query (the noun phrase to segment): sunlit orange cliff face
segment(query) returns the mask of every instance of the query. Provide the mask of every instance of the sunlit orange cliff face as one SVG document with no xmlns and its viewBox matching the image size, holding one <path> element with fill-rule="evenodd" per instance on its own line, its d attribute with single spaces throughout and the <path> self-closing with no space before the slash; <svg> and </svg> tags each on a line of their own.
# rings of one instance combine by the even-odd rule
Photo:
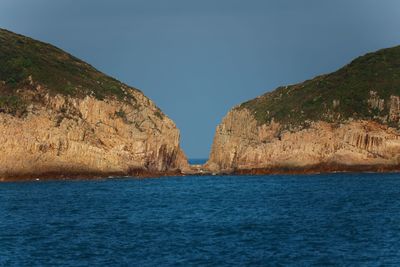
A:
<svg viewBox="0 0 400 267">
<path fill-rule="evenodd" d="M 173 121 L 166 116 L 157 106 L 140 91 L 107 76 L 85 63 L 53 46 L 4 30 L 0 31 L 0 180 L 39 177 L 87 177 L 114 175 L 134 175 L 178 173 L 187 166 L 186 158 L 179 146 L 180 133 Z"/>
<path fill-rule="evenodd" d="M 317 77 L 299 84 L 283 87 L 242 104 L 232 109 L 217 128 L 209 160 L 204 167 L 210 172 L 268 173 L 283 172 L 292 173 L 347 171 L 383 171 L 400 170 L 400 135 L 399 131 L 400 113 L 400 46 L 374 52 L 358 58 L 334 73 Z"/>
<path fill-rule="evenodd" d="M 225 117 L 217 128 L 209 160 L 204 166 L 189 166 L 179 143 L 181 135 L 175 124 L 148 98 L 139 90 L 126 85 L 98 71 L 88 64 L 53 46 L 4 30 L 0 31 L 0 179 L 46 178 L 101 177 L 112 175 L 152 176 L 211 173 L 300 173 L 346 171 L 386 171 L 399 170 L 400 141 L 399 137 L 400 103 L 400 47 L 389 48 L 362 56 L 334 73 L 323 75 L 296 85 L 282 87 L 233 108 Z"/>
</svg>

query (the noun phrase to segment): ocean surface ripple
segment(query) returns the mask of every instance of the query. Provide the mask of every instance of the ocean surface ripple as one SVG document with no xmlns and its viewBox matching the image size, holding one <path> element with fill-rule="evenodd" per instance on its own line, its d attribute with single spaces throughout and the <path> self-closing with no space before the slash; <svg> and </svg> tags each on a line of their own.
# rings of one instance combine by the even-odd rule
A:
<svg viewBox="0 0 400 267">
<path fill-rule="evenodd" d="M 346 265 L 367 266 L 400 266 L 400 174 L 331 174 L 326 175 L 270 176 L 202 176 L 143 179 L 122 178 L 93 181 L 63 181 L 0 183 L 0 266 L 170 266 L 340 266 Z"/>
</svg>

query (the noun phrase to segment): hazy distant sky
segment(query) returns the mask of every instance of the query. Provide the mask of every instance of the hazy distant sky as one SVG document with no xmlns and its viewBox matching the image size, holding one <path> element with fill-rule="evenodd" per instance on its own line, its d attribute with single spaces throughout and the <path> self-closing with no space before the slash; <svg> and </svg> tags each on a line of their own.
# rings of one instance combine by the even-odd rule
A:
<svg viewBox="0 0 400 267">
<path fill-rule="evenodd" d="M 190 158 L 207 157 L 216 126 L 231 107 L 282 85 L 299 82 L 319 74 L 334 71 L 355 57 L 371 51 L 400 44 L 400 0 L 291 0 L 129 0 L 0 0 L 0 27 L 51 43 L 86 61 L 102 71 L 128 84 L 139 88 L 159 106 L 181 128 L 182 147 Z"/>
</svg>

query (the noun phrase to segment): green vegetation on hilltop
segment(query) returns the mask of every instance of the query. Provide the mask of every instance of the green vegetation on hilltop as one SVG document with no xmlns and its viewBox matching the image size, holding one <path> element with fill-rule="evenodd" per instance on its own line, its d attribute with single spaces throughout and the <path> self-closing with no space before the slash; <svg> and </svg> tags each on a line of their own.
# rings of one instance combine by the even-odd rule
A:
<svg viewBox="0 0 400 267">
<path fill-rule="evenodd" d="M 127 86 L 116 80 L 100 72 L 90 65 L 55 47 L 51 45 L 20 35 L 19 35 L 0 28 L 0 81 L 2 84 L 0 87 L 0 94 L 3 98 L 8 97 L 15 96 L 15 90 L 23 88 L 27 83 L 30 75 L 34 82 L 43 86 L 51 93 L 69 95 L 79 97 L 83 97 L 87 95 L 93 95 L 100 100 L 110 96 L 116 97 L 117 99 L 132 98 L 131 94 L 126 94 L 122 88 Z M 5 100 L 0 100 L 0 106 Z"/>
<path fill-rule="evenodd" d="M 357 119 L 371 119 L 388 116 L 389 110 L 390 95 L 400 96 L 400 46 L 398 46 L 367 54 L 354 60 L 349 64 L 333 73 L 316 77 L 299 84 L 284 87 L 280 87 L 257 98 L 241 104 L 239 108 L 248 108 L 260 124 L 268 123 L 273 119 L 289 128 L 307 126 L 307 122 L 321 120 L 331 122 L 340 122 L 350 118 Z M 382 110 L 372 108 L 367 104 L 370 97 L 370 91 L 376 91 L 379 98 L 384 99 L 384 106 Z"/>
</svg>

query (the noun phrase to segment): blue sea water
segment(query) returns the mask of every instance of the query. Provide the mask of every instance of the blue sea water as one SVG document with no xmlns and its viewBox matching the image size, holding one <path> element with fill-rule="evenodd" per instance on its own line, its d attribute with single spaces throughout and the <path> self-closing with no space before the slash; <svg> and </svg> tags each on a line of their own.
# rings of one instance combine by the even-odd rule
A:
<svg viewBox="0 0 400 267">
<path fill-rule="evenodd" d="M 189 159 L 188 162 L 189 160 L 189 164 L 194 165 L 201 165 L 206 163 L 207 159 Z"/>
<path fill-rule="evenodd" d="M 327 175 L 275 176 L 211 176 L 173 177 L 150 179 L 111 179 L 95 181 L 67 181 L 0 183 L 0 266 L 199 266 L 400 266 L 400 176 L 396 174 L 331 174 Z"/>
</svg>

